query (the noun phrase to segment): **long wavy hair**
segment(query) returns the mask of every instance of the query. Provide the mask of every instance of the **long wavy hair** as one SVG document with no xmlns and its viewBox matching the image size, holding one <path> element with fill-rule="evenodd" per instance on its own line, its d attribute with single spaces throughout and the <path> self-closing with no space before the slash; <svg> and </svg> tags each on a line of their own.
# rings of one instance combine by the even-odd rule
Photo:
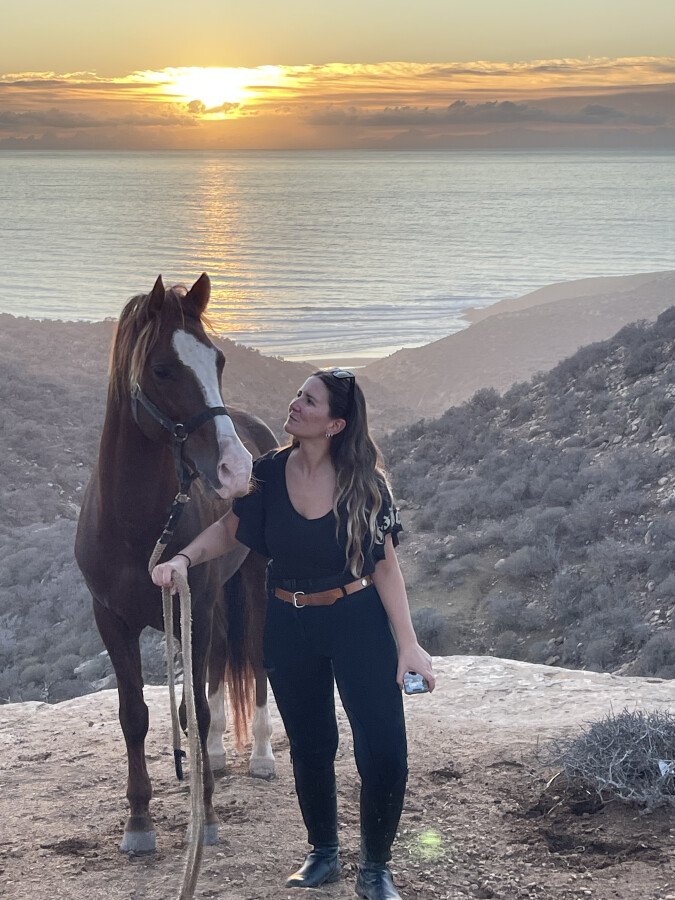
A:
<svg viewBox="0 0 675 900">
<path fill-rule="evenodd" d="M 356 577 L 360 576 L 364 562 L 364 547 L 374 542 L 377 529 L 377 518 L 383 504 L 382 491 L 391 492 L 380 451 L 369 433 L 365 397 L 356 379 L 335 377 L 330 370 L 320 370 L 313 373 L 327 388 L 329 399 L 329 412 L 331 417 L 344 419 L 347 423 L 344 429 L 330 439 L 330 455 L 336 474 L 336 492 L 332 509 L 336 519 L 336 534 L 339 539 L 342 515 L 346 514 L 346 561 L 349 571 Z M 295 438 L 292 443 L 296 447 L 299 443 Z"/>
</svg>

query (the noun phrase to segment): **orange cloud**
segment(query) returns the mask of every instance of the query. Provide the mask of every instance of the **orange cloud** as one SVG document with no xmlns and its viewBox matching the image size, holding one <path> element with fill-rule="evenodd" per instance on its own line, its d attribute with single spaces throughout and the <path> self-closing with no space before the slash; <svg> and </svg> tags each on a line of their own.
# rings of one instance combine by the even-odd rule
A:
<svg viewBox="0 0 675 900">
<path fill-rule="evenodd" d="M 675 59 L 669 58 L 559 59 L 515 63 L 483 62 L 435 64 L 416 63 L 344 64 L 242 68 L 169 68 L 105 78 L 91 72 L 0 74 L 0 146 L 101 146 L 137 148 L 211 148 L 451 146 L 540 146 L 675 146 L 673 105 Z"/>
</svg>

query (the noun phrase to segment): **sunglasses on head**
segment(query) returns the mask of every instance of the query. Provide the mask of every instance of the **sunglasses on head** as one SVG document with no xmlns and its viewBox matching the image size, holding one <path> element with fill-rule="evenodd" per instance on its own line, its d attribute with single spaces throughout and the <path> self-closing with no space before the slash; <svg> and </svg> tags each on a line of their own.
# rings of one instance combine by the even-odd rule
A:
<svg viewBox="0 0 675 900">
<path fill-rule="evenodd" d="M 354 389 L 356 377 L 354 373 L 347 369 L 337 368 L 328 371 L 330 374 L 337 379 L 349 379 L 347 406 L 347 411 L 350 412 L 354 401 Z"/>
</svg>

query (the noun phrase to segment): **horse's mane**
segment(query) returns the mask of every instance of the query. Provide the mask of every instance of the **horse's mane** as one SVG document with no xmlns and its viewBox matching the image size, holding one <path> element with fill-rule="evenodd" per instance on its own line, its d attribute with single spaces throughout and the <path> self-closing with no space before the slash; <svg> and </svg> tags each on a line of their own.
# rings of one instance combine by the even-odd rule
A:
<svg viewBox="0 0 675 900">
<path fill-rule="evenodd" d="M 132 383 L 139 380 L 149 354 L 156 342 L 160 333 L 162 314 L 169 308 L 177 315 L 184 326 L 185 322 L 185 314 L 182 305 L 182 299 L 188 291 L 183 285 L 177 285 L 166 290 L 161 313 L 150 310 L 150 294 L 133 296 L 126 304 L 119 318 L 112 344 L 110 359 L 110 388 L 112 399 L 118 401 L 127 396 Z"/>
</svg>

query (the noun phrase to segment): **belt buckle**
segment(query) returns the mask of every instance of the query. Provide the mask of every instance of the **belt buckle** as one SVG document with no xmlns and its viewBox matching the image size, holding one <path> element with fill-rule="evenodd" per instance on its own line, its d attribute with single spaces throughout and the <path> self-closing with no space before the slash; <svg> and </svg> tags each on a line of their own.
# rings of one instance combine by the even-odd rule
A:
<svg viewBox="0 0 675 900">
<path fill-rule="evenodd" d="M 301 591 L 293 592 L 292 599 L 293 606 L 297 609 L 303 608 L 308 604 L 298 604 L 297 599 L 298 596 L 304 596 L 305 592 Z"/>
</svg>

